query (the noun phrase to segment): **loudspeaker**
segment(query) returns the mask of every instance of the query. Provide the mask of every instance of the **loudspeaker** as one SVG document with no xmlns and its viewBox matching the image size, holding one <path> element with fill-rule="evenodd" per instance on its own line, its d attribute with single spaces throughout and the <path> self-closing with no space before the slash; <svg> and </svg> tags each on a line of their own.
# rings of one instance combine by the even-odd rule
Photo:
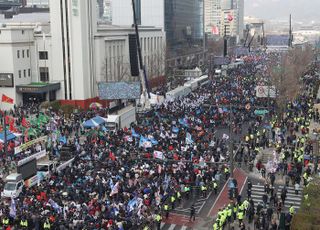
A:
<svg viewBox="0 0 320 230">
<path fill-rule="evenodd" d="M 129 50 L 130 62 L 131 72 L 131 76 L 139 76 L 139 65 L 138 61 L 137 44 L 137 38 L 135 34 L 129 34 Z"/>
</svg>

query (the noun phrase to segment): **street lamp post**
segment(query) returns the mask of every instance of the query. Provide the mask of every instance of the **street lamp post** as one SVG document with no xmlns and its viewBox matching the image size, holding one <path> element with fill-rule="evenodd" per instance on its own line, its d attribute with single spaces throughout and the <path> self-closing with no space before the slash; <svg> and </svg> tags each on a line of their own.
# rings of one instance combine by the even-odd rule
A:
<svg viewBox="0 0 320 230">
<path fill-rule="evenodd" d="M 230 112 L 229 117 L 230 121 L 229 130 L 229 141 L 230 139 L 229 145 L 230 151 L 229 149 L 230 153 L 230 176 L 232 180 L 233 177 L 234 163 L 234 159 L 232 158 L 234 158 L 233 154 L 234 146 L 232 132 L 233 132 L 232 127 L 233 116 L 233 112 L 231 102 L 230 103 L 229 108 Z"/>
</svg>

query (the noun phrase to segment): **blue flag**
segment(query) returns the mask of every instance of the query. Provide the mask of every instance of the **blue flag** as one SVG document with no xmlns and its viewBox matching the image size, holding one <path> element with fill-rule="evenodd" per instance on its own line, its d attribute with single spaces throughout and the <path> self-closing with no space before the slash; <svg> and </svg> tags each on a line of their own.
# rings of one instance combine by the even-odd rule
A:
<svg viewBox="0 0 320 230">
<path fill-rule="evenodd" d="M 59 140 L 59 142 L 62 142 L 64 144 L 68 143 L 67 142 L 66 136 L 61 136 Z"/>
<path fill-rule="evenodd" d="M 192 144 L 194 141 L 193 142 L 192 137 L 190 133 L 188 131 L 186 135 L 186 141 L 185 139 L 186 144 Z"/>
<path fill-rule="evenodd" d="M 16 216 L 16 204 L 14 199 L 12 197 L 11 199 L 11 203 L 9 213 L 10 217 L 15 218 Z"/>
<path fill-rule="evenodd" d="M 139 138 L 141 136 L 135 132 L 134 128 L 132 128 L 131 131 L 132 136 L 135 137 Z"/>
<path fill-rule="evenodd" d="M 179 128 L 177 127 L 172 127 L 172 132 L 174 133 L 178 133 L 179 132 Z"/>
</svg>

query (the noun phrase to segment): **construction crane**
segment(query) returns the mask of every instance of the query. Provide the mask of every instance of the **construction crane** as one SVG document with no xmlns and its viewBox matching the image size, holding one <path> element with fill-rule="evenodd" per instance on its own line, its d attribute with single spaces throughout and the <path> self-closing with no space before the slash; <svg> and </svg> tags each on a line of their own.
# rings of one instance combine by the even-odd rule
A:
<svg viewBox="0 0 320 230">
<path fill-rule="evenodd" d="M 141 48 L 139 33 L 137 20 L 136 13 L 135 0 L 132 0 L 132 4 L 133 16 L 135 30 L 136 36 L 136 40 L 138 53 L 140 72 L 140 79 L 142 87 L 142 93 L 144 101 L 143 100 L 142 106 L 142 110 L 146 110 L 150 109 L 150 103 L 149 98 L 150 100 L 150 94 L 148 84 L 146 69 L 144 64 L 143 63 Z"/>
</svg>

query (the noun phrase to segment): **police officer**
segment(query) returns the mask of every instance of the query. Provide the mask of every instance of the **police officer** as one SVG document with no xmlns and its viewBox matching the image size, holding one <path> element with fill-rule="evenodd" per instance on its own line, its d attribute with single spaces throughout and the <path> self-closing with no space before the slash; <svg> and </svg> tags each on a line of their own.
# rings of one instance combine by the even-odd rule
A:
<svg viewBox="0 0 320 230">
<path fill-rule="evenodd" d="M 51 229 L 50 220 L 49 222 L 48 217 L 45 222 L 43 224 L 43 229 Z"/>
<path fill-rule="evenodd" d="M 217 191 L 218 185 L 216 181 L 213 182 L 213 187 L 215 194 L 216 195 L 217 195 Z"/>
<path fill-rule="evenodd" d="M 9 218 L 6 216 L 2 219 L 2 223 L 3 227 L 5 227 L 9 226 L 10 222 Z"/>
<path fill-rule="evenodd" d="M 190 221 L 192 221 L 192 218 L 194 222 L 195 220 L 195 208 L 193 203 L 190 209 Z"/>
<path fill-rule="evenodd" d="M 180 191 L 178 191 L 177 190 L 176 195 L 178 202 L 179 206 L 181 203 L 181 199 L 182 199 Z"/>
<path fill-rule="evenodd" d="M 227 167 L 226 166 L 224 170 L 226 181 L 228 179 L 230 172 L 229 173 L 229 168 Z"/>
<path fill-rule="evenodd" d="M 242 223 L 243 222 L 244 216 L 244 211 L 243 210 L 239 210 L 238 214 L 239 226 L 240 228 Z"/>
<path fill-rule="evenodd" d="M 28 222 L 26 218 L 25 217 L 24 215 L 20 221 L 20 228 L 23 229 L 28 229 Z"/>
<path fill-rule="evenodd" d="M 291 216 L 293 216 L 295 212 L 295 210 L 292 204 L 289 209 L 289 212 Z"/>
<path fill-rule="evenodd" d="M 169 206 L 170 205 L 166 204 L 165 203 L 164 208 L 166 219 L 168 219 L 169 215 Z"/>
<path fill-rule="evenodd" d="M 204 198 L 206 198 L 206 195 L 207 189 L 206 185 L 203 184 L 201 187 L 201 191 Z"/>
<path fill-rule="evenodd" d="M 161 222 L 162 218 L 160 214 L 158 212 L 155 217 L 156 224 L 157 226 L 157 230 L 160 230 L 161 226 Z"/>
<path fill-rule="evenodd" d="M 175 201 L 176 199 L 174 195 L 173 194 L 170 198 L 170 199 L 172 210 L 174 210 L 175 206 Z"/>
<path fill-rule="evenodd" d="M 213 230 L 219 230 L 219 221 L 216 220 L 214 224 L 213 225 Z"/>
<path fill-rule="evenodd" d="M 188 201 L 189 198 L 190 190 L 190 186 L 189 185 L 185 185 L 184 190 L 185 196 Z"/>
</svg>

